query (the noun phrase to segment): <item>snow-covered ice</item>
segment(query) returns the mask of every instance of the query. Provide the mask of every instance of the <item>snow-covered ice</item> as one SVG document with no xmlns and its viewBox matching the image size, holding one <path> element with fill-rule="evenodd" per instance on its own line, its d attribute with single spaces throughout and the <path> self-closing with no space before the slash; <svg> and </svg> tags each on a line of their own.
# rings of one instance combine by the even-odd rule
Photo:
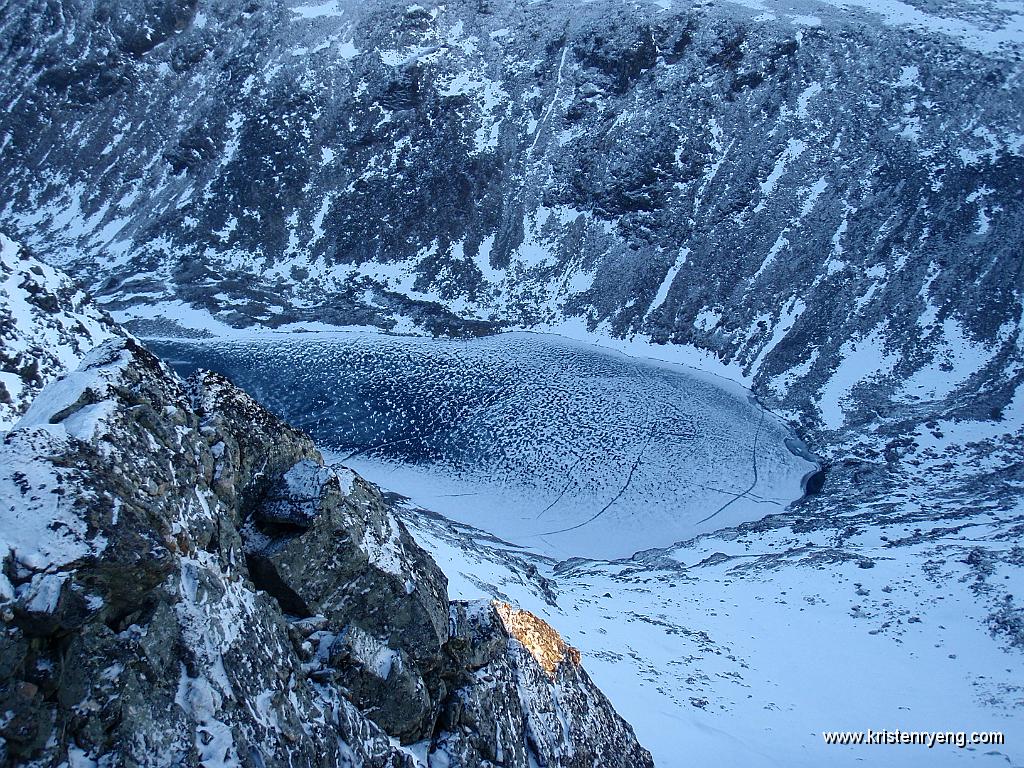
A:
<svg viewBox="0 0 1024 768">
<path fill-rule="evenodd" d="M 345 463 L 368 478 L 454 520 L 480 527 L 510 542 L 554 557 L 621 557 L 779 511 L 801 495 L 801 480 L 817 467 L 791 450 L 796 446 L 786 425 L 754 403 L 739 384 L 675 366 L 638 359 L 546 335 L 519 333 L 469 341 L 410 338 L 357 332 L 241 340 L 153 342 L 156 349 L 184 369 L 197 365 L 225 373 L 290 422 L 309 431 L 323 445 L 345 456 Z"/>
</svg>

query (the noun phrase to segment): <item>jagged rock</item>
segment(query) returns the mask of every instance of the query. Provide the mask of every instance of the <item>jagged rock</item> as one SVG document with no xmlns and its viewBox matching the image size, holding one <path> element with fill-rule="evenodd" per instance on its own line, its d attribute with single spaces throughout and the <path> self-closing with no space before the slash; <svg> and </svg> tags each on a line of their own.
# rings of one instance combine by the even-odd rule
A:
<svg viewBox="0 0 1024 768">
<path fill-rule="evenodd" d="M 383 638 L 424 664 L 437 660 L 448 635 L 447 580 L 426 553 L 411 538 L 400 521 L 390 514 L 379 490 L 349 472 L 347 478 L 326 469 L 316 505 L 317 511 L 305 527 L 272 521 L 281 517 L 283 487 L 274 491 L 268 504 L 255 509 L 252 524 L 244 530 L 248 557 L 258 571 L 278 587 L 297 616 L 324 615 L 333 624 L 343 626 L 355 620 L 362 628 Z M 295 482 L 296 471 L 308 472 L 308 464 L 298 466 L 281 479 L 284 486 Z"/>
<path fill-rule="evenodd" d="M 567 768 L 654 766 L 650 755 L 636 743 L 631 728 L 621 719 L 608 717 L 609 703 L 582 669 L 578 651 L 565 644 L 555 630 L 534 615 L 499 602 L 484 602 L 452 605 L 453 626 L 468 674 L 467 683 L 451 695 L 443 719 L 444 732 L 434 745 L 439 764 L 453 767 L 495 765 L 528 767 L 537 764 Z M 507 708 L 508 699 L 520 699 L 522 708 Z"/>
<path fill-rule="evenodd" d="M 580 662 L 580 655 L 578 650 L 566 644 L 554 629 L 544 621 L 530 612 L 517 609 L 505 603 L 495 603 L 495 610 L 506 632 L 527 648 L 541 667 L 550 677 L 554 678 L 558 669 L 567 660 L 578 666 Z"/>
<path fill-rule="evenodd" d="M 346 477 L 306 460 L 287 471 L 243 531 L 250 570 L 256 583 L 276 596 L 285 610 L 299 617 L 322 616 L 341 633 L 331 651 L 332 663 L 341 658 L 345 672 L 340 678 L 363 706 L 373 709 L 370 717 L 407 743 L 429 737 L 445 689 L 439 678 L 442 648 L 448 639 L 448 604 L 445 577 L 430 558 L 414 543 L 402 524 L 390 514 L 378 490 L 348 472 Z M 388 706 L 373 708 L 370 703 L 388 698 Z"/>
<path fill-rule="evenodd" d="M 445 689 L 431 690 L 413 659 L 404 650 L 392 648 L 380 639 L 350 623 L 339 635 L 333 637 L 329 649 L 328 663 L 331 668 L 337 670 L 336 680 L 350 692 L 352 699 L 373 721 L 405 743 L 412 743 L 429 737 L 432 733 Z"/>
<path fill-rule="evenodd" d="M 237 528 L 256 473 L 247 462 L 256 445 L 274 445 L 288 467 L 314 450 L 242 394 L 203 387 L 203 377 L 186 386 L 133 340 L 112 340 L 87 356 L 80 369 L 47 388 L 0 448 L 5 592 L 12 596 L 3 627 L 7 642 L 28 649 L 1 682 L 5 698 L 20 694 L 21 714 L 0 728 L 11 761 L 43 764 L 77 755 L 136 765 L 198 764 L 210 760 L 246 765 L 284 765 L 298 762 L 345 765 L 354 754 L 369 765 L 404 765 L 409 758 L 395 751 L 386 736 L 337 694 L 316 691 L 302 670 L 277 603 L 249 582 Z M 217 495 L 217 472 L 236 478 L 232 493 Z M 240 443 L 240 451 L 216 457 L 210 445 Z M 212 428 L 214 422 L 242 427 L 242 419 L 255 416 L 246 432 Z M 236 410 L 204 412 L 217 397 Z M 45 733 L 29 733 L 18 725 L 31 721 Z M 286 471 L 267 463 L 261 471 Z"/>
<path fill-rule="evenodd" d="M 247 515 L 297 463 L 320 457 L 306 435 L 280 421 L 223 377 L 209 372 L 200 372 L 190 380 L 190 394 L 201 423 L 201 429 L 206 435 L 218 438 L 210 444 L 212 464 L 203 470 L 211 473 L 212 488 L 226 504 Z"/>
<path fill-rule="evenodd" d="M 63 273 L 39 261 L 0 232 L 0 433 L 10 428 L 23 413 L 44 385 L 77 366 L 84 354 L 104 340 L 121 332 L 106 314 L 97 308 L 86 295 Z"/>
<path fill-rule="evenodd" d="M 651 764 L 635 738 L 550 629 L 507 609 L 484 611 L 448 605 L 444 576 L 392 514 L 380 491 L 348 472 L 327 467 L 307 436 L 286 426 L 221 377 L 202 373 L 184 383 L 131 338 L 110 339 L 86 357 L 79 369 L 45 388 L 0 448 L 0 652 L 0 763 L 38 766 L 89 760 L 129 766 L 197 765 L 410 767 L 417 759 L 393 742 L 427 740 L 433 766 L 450 757 L 465 765 L 506 753 L 515 764 L 582 765 L 585 757 L 613 767 L 612 755 L 634 756 L 633 766 Z M 538 662 L 527 648 L 544 648 Z"/>
</svg>

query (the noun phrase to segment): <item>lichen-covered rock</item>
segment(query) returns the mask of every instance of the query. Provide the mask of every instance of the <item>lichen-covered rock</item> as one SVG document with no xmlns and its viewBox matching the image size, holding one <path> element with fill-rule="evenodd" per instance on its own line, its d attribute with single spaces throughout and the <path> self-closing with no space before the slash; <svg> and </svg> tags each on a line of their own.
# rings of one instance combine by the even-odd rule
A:
<svg viewBox="0 0 1024 768">
<path fill-rule="evenodd" d="M 423 742 L 431 765 L 484 765 L 488 759 L 509 766 L 648 765 L 651 760 L 551 628 L 512 609 L 449 606 L 444 575 L 394 516 L 380 491 L 346 470 L 327 467 L 307 436 L 287 426 L 221 377 L 201 372 L 185 383 L 132 339 L 110 339 L 87 356 L 78 370 L 45 388 L 0 448 L 0 764 L 51 765 L 93 762 L 121 766 L 207 765 L 411 767 L 419 759 L 396 743 Z"/>
</svg>

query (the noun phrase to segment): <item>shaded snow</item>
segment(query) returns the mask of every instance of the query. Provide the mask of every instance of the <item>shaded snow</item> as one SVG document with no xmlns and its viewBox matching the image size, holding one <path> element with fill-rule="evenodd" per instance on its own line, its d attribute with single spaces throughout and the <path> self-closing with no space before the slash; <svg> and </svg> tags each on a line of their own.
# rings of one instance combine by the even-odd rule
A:
<svg viewBox="0 0 1024 768">
<path fill-rule="evenodd" d="M 116 333 L 113 325 L 63 273 L 22 252 L 14 242 L 0 233 L 0 383 L 7 392 L 9 400 L 0 395 L 0 432 L 10 428 L 43 385 L 76 366 L 88 351 Z"/>
</svg>

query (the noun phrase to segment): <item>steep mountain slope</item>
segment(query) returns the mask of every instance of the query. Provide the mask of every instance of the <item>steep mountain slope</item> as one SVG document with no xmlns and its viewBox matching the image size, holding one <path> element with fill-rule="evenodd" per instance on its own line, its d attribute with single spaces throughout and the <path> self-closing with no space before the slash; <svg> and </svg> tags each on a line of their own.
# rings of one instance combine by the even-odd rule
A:
<svg viewBox="0 0 1024 768">
<path fill-rule="evenodd" d="M 650 756 L 580 666 L 579 655 L 540 619 L 505 604 L 448 602 L 445 576 L 410 536 L 376 488 L 349 471 L 327 468 L 308 437 L 282 423 L 218 375 L 201 373 L 185 383 L 131 339 L 112 339 L 91 352 L 76 371 L 46 387 L 0 447 L 0 710 L 0 765 L 74 764 L 412 767 L 426 763 L 472 768 L 496 761 L 508 766 L 653 766 Z"/>
<path fill-rule="evenodd" d="M 411 505 L 400 513 L 465 597 L 511 597 L 569 630 L 599 682 L 624 700 L 661 765 L 677 765 L 693 752 L 723 766 L 857 764 L 881 753 L 824 748 L 821 730 L 874 727 L 1006 730 L 1007 748 L 891 753 L 905 764 L 1020 763 L 1022 604 L 1024 446 L 1024 219 L 1021 201 L 1024 154 L 1024 10 L 1018 0 L 682 3 L 457 0 L 438 7 L 379 0 L 0 0 L 0 225 L 89 285 L 107 307 L 144 335 L 216 335 L 247 326 L 371 325 L 395 331 L 471 335 L 515 327 L 553 328 L 618 344 L 634 339 L 653 355 L 696 359 L 749 385 L 763 404 L 795 422 L 826 467 L 824 492 L 759 521 L 614 561 L 550 562 L 448 521 Z"/>
<path fill-rule="evenodd" d="M 44 385 L 77 366 L 82 357 L 101 342 L 122 331 L 64 274 L 30 256 L 4 235 L 0 233 L 0 433 L 9 429 L 24 412 Z"/>
<path fill-rule="evenodd" d="M 143 334 L 189 323 L 189 305 L 232 325 L 323 322 L 466 333 L 579 318 L 608 332 L 708 348 L 754 376 L 761 397 L 828 431 L 874 418 L 856 406 L 869 401 L 874 411 L 982 416 L 1006 406 L 1020 380 L 1024 144 L 1020 12 L 1011 2 L 931 7 L 876 3 L 873 12 L 814 3 L 775 8 L 675 4 L 460 1 L 432 8 L 400 2 L 123 0 L 109 3 L 33 0 L 4 15 L 1 160 L 2 222 L 76 275 Z"/>
</svg>

